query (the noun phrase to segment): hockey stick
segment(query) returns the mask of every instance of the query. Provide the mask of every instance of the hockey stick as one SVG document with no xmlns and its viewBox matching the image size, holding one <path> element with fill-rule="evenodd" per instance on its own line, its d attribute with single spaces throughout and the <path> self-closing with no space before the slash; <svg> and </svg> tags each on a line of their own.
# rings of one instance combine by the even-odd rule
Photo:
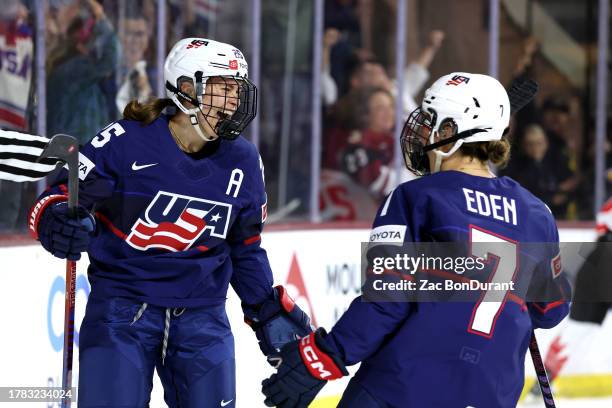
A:
<svg viewBox="0 0 612 408">
<path fill-rule="evenodd" d="M 529 348 L 536 373 L 537 378 L 544 402 L 546 408 L 556 408 L 550 384 L 543 362 L 540 352 L 534 330 L 532 333 Z"/>
<path fill-rule="evenodd" d="M 544 402 L 546 408 L 554 408 L 556 407 L 552 393 L 550 383 L 544 365 L 535 334 L 535 330 L 532 330 L 531 338 L 529 348 L 537 378 Z M 511 108 L 511 115 L 516 113 L 533 100 L 538 90 L 539 86 L 537 82 L 531 79 L 515 79 L 507 91 Z"/>
<path fill-rule="evenodd" d="M 514 114 L 520 110 L 530 102 L 532 101 L 538 91 L 539 87 L 538 83 L 531 79 L 515 79 L 512 83 L 510 88 L 507 91 L 509 99 L 511 114 Z"/>
<path fill-rule="evenodd" d="M 278 222 L 290 215 L 294 211 L 298 208 L 301 202 L 298 198 L 294 198 L 288 203 L 284 206 L 280 208 L 275 212 L 271 213 L 267 216 L 267 223 L 270 224 Z"/>
<path fill-rule="evenodd" d="M 76 270 L 76 261 L 66 260 L 66 277 L 64 330 L 62 385 L 64 397 L 61 403 L 62 408 L 71 407 L 72 393 L 71 389 L 72 385 L 74 330 L 75 300 Z M 51 138 L 47 146 L 42 153 L 41 158 L 56 158 L 68 165 L 68 206 L 70 211 L 70 215 L 76 217 L 78 202 L 78 170 L 79 166 L 78 143 L 74 137 L 63 134 L 58 134 Z"/>
</svg>

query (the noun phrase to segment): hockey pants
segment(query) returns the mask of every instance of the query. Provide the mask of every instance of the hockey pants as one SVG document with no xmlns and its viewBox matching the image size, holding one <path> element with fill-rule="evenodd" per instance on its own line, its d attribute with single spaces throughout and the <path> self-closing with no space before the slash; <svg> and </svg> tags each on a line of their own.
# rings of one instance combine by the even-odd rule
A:
<svg viewBox="0 0 612 408">
<path fill-rule="evenodd" d="M 80 334 L 78 406 L 82 408 L 94 407 L 137 408 L 148 407 L 152 387 L 153 373 L 155 367 L 164 389 L 164 399 L 170 408 L 211 407 L 235 407 L 235 374 L 234 343 L 224 304 L 195 308 L 167 308 L 139 303 L 123 298 L 101 299 L 89 298 Z"/>
<path fill-rule="evenodd" d="M 372 395 L 356 381 L 352 379 L 345 390 L 339 403 L 337 408 L 390 408 L 389 405 L 377 399 Z"/>
</svg>

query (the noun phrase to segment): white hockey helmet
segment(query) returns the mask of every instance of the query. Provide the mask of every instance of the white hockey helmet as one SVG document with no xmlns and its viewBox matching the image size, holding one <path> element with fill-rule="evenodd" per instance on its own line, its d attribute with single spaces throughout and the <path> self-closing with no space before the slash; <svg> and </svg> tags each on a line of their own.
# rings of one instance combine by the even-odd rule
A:
<svg viewBox="0 0 612 408">
<path fill-rule="evenodd" d="M 435 154 L 434 172 L 439 171 L 443 158 L 447 158 L 457 151 L 463 143 L 469 143 L 500 140 L 508 128 L 510 119 L 510 103 L 507 91 L 497 79 L 487 75 L 456 72 L 443 76 L 435 81 L 430 88 L 426 90 L 421 106 L 411 113 L 403 128 L 401 142 L 406 164 L 409 169 L 418 174 L 424 174 L 430 170 L 426 152 L 430 150 Z M 448 152 L 439 151 L 438 146 L 455 143 Z"/>
<path fill-rule="evenodd" d="M 186 38 L 176 43 L 170 51 L 165 61 L 164 68 L 165 85 L 167 97 L 171 99 L 179 109 L 190 116 L 191 123 L 199 136 L 206 141 L 214 140 L 218 137 L 229 139 L 237 138 L 255 116 L 257 111 L 257 89 L 248 79 L 248 65 L 241 51 L 232 45 L 202 38 Z M 238 85 L 238 100 L 234 102 L 235 110 L 228 113 L 225 103 L 221 106 L 215 106 L 203 103 L 207 80 L 213 77 L 222 78 L 225 82 Z M 216 118 L 216 125 L 212 127 L 217 135 L 204 135 L 199 126 L 197 116 L 199 111 L 210 124 L 209 118 Z M 180 91 L 180 84 L 186 80 L 190 80 L 194 85 L 196 92 L 196 99 Z M 234 97 L 226 94 L 217 96 L 223 96 L 225 102 Z M 184 105 L 185 100 L 195 106 L 191 108 Z"/>
</svg>

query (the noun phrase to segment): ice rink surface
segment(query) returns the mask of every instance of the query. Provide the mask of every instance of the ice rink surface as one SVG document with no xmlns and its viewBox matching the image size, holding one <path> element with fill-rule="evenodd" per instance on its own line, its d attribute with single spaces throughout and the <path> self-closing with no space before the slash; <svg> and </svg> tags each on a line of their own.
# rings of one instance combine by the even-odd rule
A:
<svg viewBox="0 0 612 408">
<path fill-rule="evenodd" d="M 612 397 L 610 398 L 604 398 L 582 399 L 561 399 L 555 400 L 556 406 L 558 408 L 612 408 Z M 529 402 L 525 402 L 518 405 L 518 408 L 540 408 L 544 407 L 543 401 L 540 399 Z"/>
</svg>

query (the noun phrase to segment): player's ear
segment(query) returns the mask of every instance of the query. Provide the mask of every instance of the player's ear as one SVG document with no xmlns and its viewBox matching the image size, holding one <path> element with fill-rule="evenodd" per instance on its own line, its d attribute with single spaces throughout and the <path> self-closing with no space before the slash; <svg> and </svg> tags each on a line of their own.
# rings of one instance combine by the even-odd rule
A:
<svg viewBox="0 0 612 408">
<path fill-rule="evenodd" d="M 195 98 L 195 89 L 193 84 L 189 81 L 185 81 L 180 84 L 180 88 L 181 92 L 182 92 L 189 95 L 194 98 Z"/>
</svg>

